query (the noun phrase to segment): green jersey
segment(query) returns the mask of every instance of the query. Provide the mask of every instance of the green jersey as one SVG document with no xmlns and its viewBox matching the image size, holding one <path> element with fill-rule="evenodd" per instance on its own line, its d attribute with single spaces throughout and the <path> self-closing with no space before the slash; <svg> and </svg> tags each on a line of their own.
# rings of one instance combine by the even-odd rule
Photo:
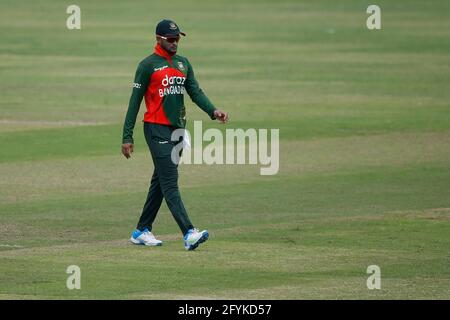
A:
<svg viewBox="0 0 450 320">
<path fill-rule="evenodd" d="M 184 128 L 186 124 L 186 112 L 184 102 L 184 94 L 186 91 L 194 103 L 195 103 L 211 117 L 211 119 L 215 119 L 214 112 L 216 109 L 201 89 L 195 78 L 193 69 L 187 58 L 177 55 L 170 56 L 162 47 L 156 45 L 154 53 L 143 60 L 139 64 L 135 76 L 132 94 L 130 99 L 123 130 L 123 143 L 133 143 L 133 132 L 138 112 L 143 98 L 145 98 L 146 110 L 143 121 L 145 122 L 166 125 L 180 128 Z"/>
</svg>

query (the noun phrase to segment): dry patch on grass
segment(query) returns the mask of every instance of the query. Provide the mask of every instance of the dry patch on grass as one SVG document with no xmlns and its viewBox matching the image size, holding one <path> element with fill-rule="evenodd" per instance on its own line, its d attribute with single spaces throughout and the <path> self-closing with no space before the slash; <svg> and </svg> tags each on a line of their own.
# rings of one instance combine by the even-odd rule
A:
<svg viewBox="0 0 450 320">
<path fill-rule="evenodd" d="M 281 141 L 280 150 L 280 169 L 277 176 L 261 176 L 259 172 L 261 165 L 180 165 L 180 184 L 182 189 L 203 186 L 233 185 L 283 177 L 300 177 L 310 175 L 334 173 L 341 171 L 378 167 L 396 167 L 421 164 L 446 164 L 450 159 L 450 132 L 417 134 L 398 133 L 370 136 L 356 136 L 341 138 L 326 138 L 303 141 Z M 0 176 L 8 178 L 0 180 L 0 201 L 7 203 L 37 199 L 68 197 L 73 194 L 110 194 L 116 192 L 144 192 L 147 188 L 154 167 L 145 146 L 140 145 L 132 160 L 125 161 L 118 151 L 117 155 L 67 159 L 49 160 L 0 164 Z M 220 175 L 216 172 L 220 166 Z"/>
<path fill-rule="evenodd" d="M 31 120 L 20 120 L 0 119 L 0 132 L 11 132 L 31 130 L 41 129 L 56 128 L 78 127 L 83 126 L 98 126 L 112 124 L 112 123 L 92 121 L 63 121 L 65 120 L 57 121 Z"/>
<path fill-rule="evenodd" d="M 25 238 L 32 228 L 22 225 L 10 223 L 6 223 L 2 222 L 0 225 L 0 247 L 2 247 L 20 248 L 24 247 L 17 242 L 21 239 Z"/>
<path fill-rule="evenodd" d="M 223 300 L 227 299 L 225 296 L 221 296 L 213 295 L 210 296 L 206 295 L 184 294 L 161 292 L 157 293 L 151 292 L 145 292 L 141 293 L 136 293 L 127 295 L 127 299 L 136 300 L 136 299 L 141 300 L 214 300 L 219 299 Z M 228 298 L 229 300 L 233 298 Z"/>
<path fill-rule="evenodd" d="M 283 142 L 281 147 L 284 151 L 279 172 L 289 174 L 295 172 L 299 174 L 316 173 L 368 167 L 395 166 L 413 165 L 429 163 L 438 163 L 447 164 L 450 160 L 450 131 L 440 133 L 397 133 L 368 136 L 356 136 L 341 138 L 325 138 L 294 142 Z"/>
<path fill-rule="evenodd" d="M 4 252 L 9 252 L 18 250 L 18 249 L 22 250 L 26 247 L 23 245 L 21 240 L 26 238 L 28 233 L 33 229 L 28 226 L 26 226 L 15 224 L 9 223 L 5 223 L 1 222 L 0 225 L 0 258 Z"/>
<path fill-rule="evenodd" d="M 134 246 L 126 239 L 115 239 L 117 240 L 99 241 L 89 242 L 47 246 L 35 247 L 23 248 L 19 250 L 11 250 L 5 251 L 0 253 L 0 257 L 26 257 L 43 256 L 47 255 L 52 256 L 59 256 L 65 254 L 70 251 L 83 251 L 87 253 L 90 252 L 99 251 L 99 248 L 108 248 L 129 247 Z"/>
<path fill-rule="evenodd" d="M 28 294 L 0 294 L 0 300 L 31 300 L 48 299 L 52 299 L 52 297 L 48 296 L 44 296 Z"/>
<path fill-rule="evenodd" d="M 450 221 L 450 208 L 430 208 L 432 209 L 418 210 L 412 210 L 405 211 L 399 210 L 387 212 L 386 214 L 393 215 L 404 218 L 433 220 L 440 221 Z"/>
<path fill-rule="evenodd" d="M 309 299 L 328 299 L 332 300 L 349 299 L 446 299 L 450 298 L 450 280 L 444 280 L 438 285 L 429 286 L 429 282 L 436 279 L 416 278 L 407 279 L 393 278 L 382 278 L 382 285 L 380 290 L 368 290 L 366 283 L 368 275 L 362 272 L 360 277 L 342 277 L 338 274 L 334 279 L 331 274 L 327 276 L 319 277 L 304 275 L 297 284 L 276 286 L 259 288 L 233 288 L 226 290 L 208 290 L 202 289 L 203 295 L 196 295 L 192 292 L 183 294 L 178 292 L 138 293 L 127 297 L 131 299 L 155 299 L 180 300 L 197 299 L 201 300 L 214 299 L 221 299 L 225 300 L 232 299 L 252 300 Z"/>
</svg>

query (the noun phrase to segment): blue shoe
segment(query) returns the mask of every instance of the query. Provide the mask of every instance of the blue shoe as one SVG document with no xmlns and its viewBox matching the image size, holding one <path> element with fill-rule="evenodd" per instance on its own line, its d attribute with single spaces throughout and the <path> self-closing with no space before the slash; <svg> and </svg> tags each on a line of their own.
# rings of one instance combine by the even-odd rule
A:
<svg viewBox="0 0 450 320">
<path fill-rule="evenodd" d="M 141 231 L 137 229 L 133 232 L 131 237 L 130 240 L 133 244 L 151 246 L 160 246 L 162 245 L 162 241 L 156 239 L 154 235 L 146 228 L 142 231 Z"/>
<path fill-rule="evenodd" d="M 186 250 L 193 250 L 197 248 L 199 244 L 203 243 L 204 242 L 208 239 L 209 235 L 208 231 L 206 230 L 201 231 L 200 233 L 198 229 L 190 229 L 184 237 L 184 245 Z"/>
</svg>

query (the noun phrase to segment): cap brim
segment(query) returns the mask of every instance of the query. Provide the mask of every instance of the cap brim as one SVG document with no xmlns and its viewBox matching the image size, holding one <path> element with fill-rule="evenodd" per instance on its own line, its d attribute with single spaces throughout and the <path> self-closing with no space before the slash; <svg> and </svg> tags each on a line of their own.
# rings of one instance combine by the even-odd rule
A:
<svg viewBox="0 0 450 320">
<path fill-rule="evenodd" d="M 165 34 L 162 36 L 169 37 L 173 37 L 178 36 L 180 35 L 185 36 L 187 35 L 183 32 L 178 32 L 176 33 L 171 33 Z"/>
</svg>

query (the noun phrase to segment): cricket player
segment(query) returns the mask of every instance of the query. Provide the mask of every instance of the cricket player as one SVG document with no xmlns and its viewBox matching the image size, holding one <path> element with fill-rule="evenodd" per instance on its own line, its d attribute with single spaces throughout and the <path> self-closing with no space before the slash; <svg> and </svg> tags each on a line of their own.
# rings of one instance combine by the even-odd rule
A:
<svg viewBox="0 0 450 320">
<path fill-rule="evenodd" d="M 178 187 L 178 164 L 173 162 L 171 156 L 172 150 L 177 143 L 184 143 L 180 141 L 172 141 L 171 136 L 173 131 L 179 128 L 185 128 L 186 122 L 186 112 L 184 102 L 184 92 L 188 94 L 194 103 L 207 113 L 212 120 L 217 119 L 223 123 L 227 123 L 228 117 L 226 112 L 217 109 L 203 92 L 195 78 L 193 69 L 188 59 L 176 54 L 181 36 L 185 36 L 176 23 L 170 20 L 162 20 L 156 26 L 156 45 L 153 53 L 140 62 L 135 75 L 132 92 L 123 128 L 122 153 L 127 159 L 131 157 L 134 147 L 133 132 L 142 99 L 145 98 L 146 110 L 143 121 L 144 134 L 154 163 L 154 171 L 151 179 L 149 191 L 136 229 L 132 233 L 130 241 L 135 244 L 141 244 L 149 246 L 159 246 L 163 243 L 152 234 L 152 225 L 164 198 L 183 235 L 185 250 L 193 250 L 209 238 L 208 230 L 200 231 L 194 227 L 183 204 Z"/>
</svg>

